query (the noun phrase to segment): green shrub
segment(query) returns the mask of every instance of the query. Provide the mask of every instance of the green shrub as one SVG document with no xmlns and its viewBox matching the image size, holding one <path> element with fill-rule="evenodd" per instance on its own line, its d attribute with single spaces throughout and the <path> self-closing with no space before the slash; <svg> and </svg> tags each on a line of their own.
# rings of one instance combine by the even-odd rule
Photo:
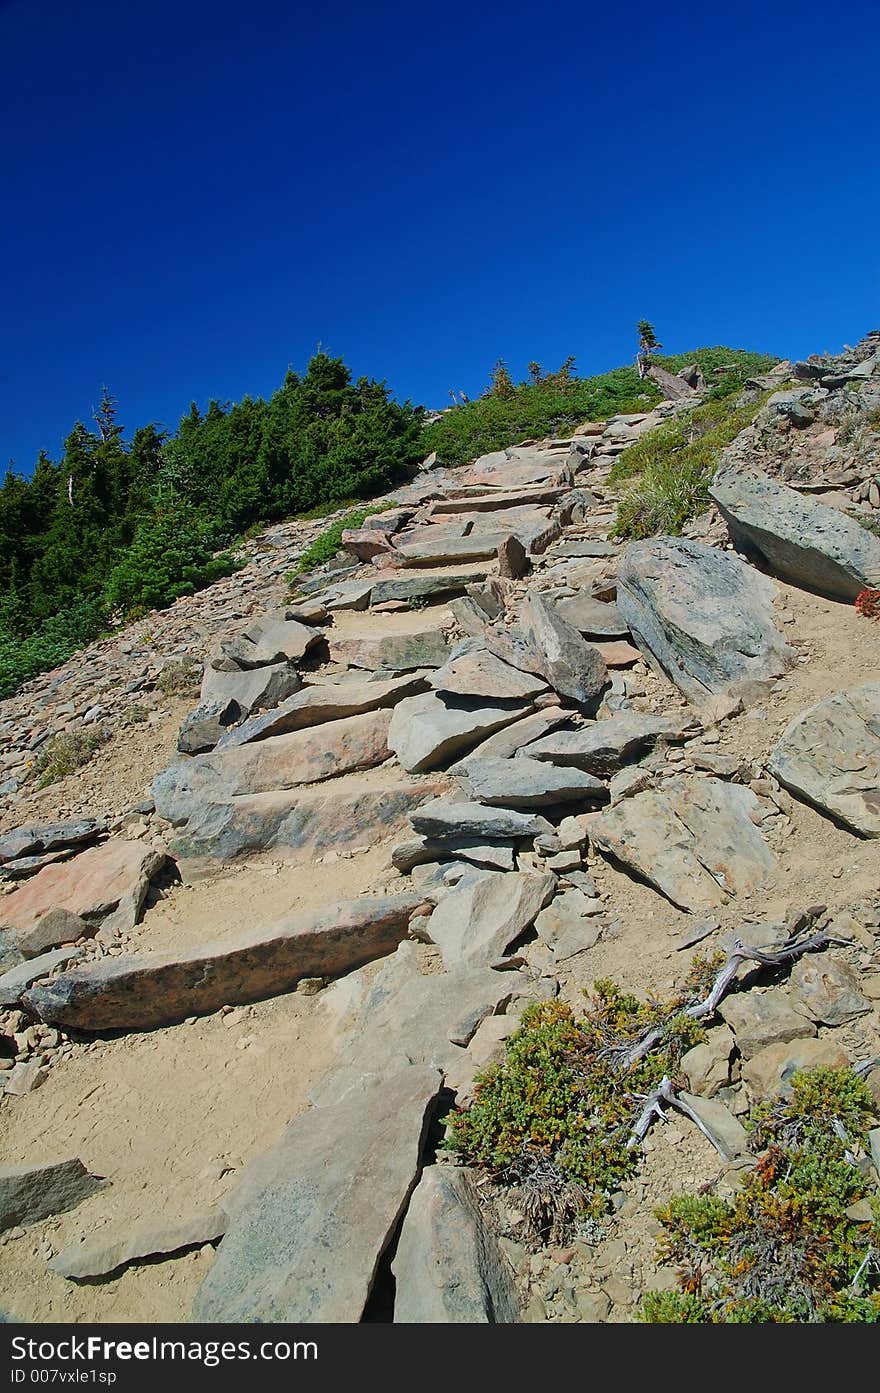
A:
<svg viewBox="0 0 880 1393">
<path fill-rule="evenodd" d="M 180 504 L 172 504 L 156 512 L 140 524 L 132 542 L 110 574 L 106 586 L 106 598 L 110 607 L 133 617 L 153 609 L 165 608 L 182 596 L 192 594 L 233 571 L 242 564 L 226 551 L 216 552 L 214 528 Z"/>
<path fill-rule="evenodd" d="M 686 523 L 706 508 L 710 502 L 708 488 L 722 452 L 752 421 L 767 397 L 766 393 L 746 404 L 736 405 L 727 396 L 711 400 L 657 427 L 621 454 L 612 469 L 609 479 L 613 485 L 632 479 L 619 504 L 613 535 L 618 538 L 638 539 L 660 534 L 678 535 Z"/>
<path fill-rule="evenodd" d="M 536 363 L 530 380 L 514 385 L 500 359 L 486 393 L 476 400 L 446 412 L 424 429 L 422 443 L 424 455 L 436 450 L 442 465 L 453 466 L 465 464 L 483 454 L 514 445 L 526 439 L 567 432 L 587 420 L 600 421 L 614 415 L 647 411 L 661 400 L 661 394 L 650 379 L 640 380 L 635 367 L 624 367 L 590 378 L 573 377 L 570 359 L 556 372 L 542 376 Z M 709 396 L 723 398 L 739 390 L 746 378 L 768 370 L 777 360 L 767 356 L 718 347 L 696 350 L 688 354 L 653 356 L 653 362 L 673 373 L 696 361 L 710 384 Z"/>
<path fill-rule="evenodd" d="M 658 1260 L 678 1267 L 681 1293 L 650 1294 L 643 1304 L 642 1318 L 649 1323 L 751 1323 L 880 1322 L 880 1196 L 856 1160 L 865 1154 L 866 1136 L 877 1114 L 865 1081 L 846 1069 L 819 1068 L 794 1075 L 790 1099 L 761 1104 L 753 1111 L 750 1126 L 754 1143 L 764 1152 L 730 1201 L 709 1194 L 674 1197 L 655 1211 L 664 1228 L 658 1243 Z M 853 1218 L 846 1212 L 859 1200 L 869 1200 L 870 1218 Z"/>
<path fill-rule="evenodd" d="M 637 1166 L 638 1151 L 626 1147 L 640 1109 L 638 1095 L 654 1089 L 664 1074 L 674 1075 L 682 1054 L 703 1037 L 700 1025 L 679 1013 L 680 1002 L 643 1004 L 608 981 L 597 982 L 583 1020 L 577 1021 L 569 1007 L 557 1001 L 540 1002 L 524 1011 L 520 1028 L 507 1040 L 505 1060 L 477 1077 L 473 1107 L 450 1118 L 446 1146 L 461 1161 L 485 1168 L 498 1184 L 515 1188 L 515 1205 L 525 1216 L 530 1237 L 563 1242 L 579 1215 L 596 1218 L 608 1209 L 610 1195 Z M 608 1060 L 609 1046 L 629 1044 L 655 1025 L 664 1027 L 657 1047 L 624 1075 L 614 1070 Z"/>
<path fill-rule="evenodd" d="M 106 732 L 95 728 L 87 729 L 77 727 L 58 733 L 48 741 L 40 752 L 31 771 L 30 777 L 34 779 L 40 789 L 71 775 L 90 761 L 95 752 L 108 737 Z"/>
<path fill-rule="evenodd" d="M 106 607 L 101 599 L 88 598 L 64 611 L 30 627 L 30 631 L 23 634 L 15 631 L 0 620 L 0 698 L 10 696 L 27 680 L 62 664 L 77 651 L 107 631 Z"/>
<path fill-rule="evenodd" d="M 397 506 L 393 499 L 378 506 L 366 507 L 349 512 L 334 522 L 312 542 L 299 559 L 294 569 L 287 576 L 289 584 L 294 585 L 298 576 L 332 559 L 342 548 L 342 533 L 347 530 L 353 530 L 361 527 L 366 518 Z"/>
</svg>

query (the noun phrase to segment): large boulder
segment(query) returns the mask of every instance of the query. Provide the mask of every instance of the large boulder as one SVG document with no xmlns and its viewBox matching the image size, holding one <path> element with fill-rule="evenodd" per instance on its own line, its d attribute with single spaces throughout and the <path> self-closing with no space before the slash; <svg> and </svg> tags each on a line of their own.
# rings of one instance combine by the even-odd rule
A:
<svg viewBox="0 0 880 1393">
<path fill-rule="evenodd" d="M 606 665 L 597 650 L 586 642 L 576 628 L 561 617 L 555 609 L 536 592 L 528 596 L 521 610 L 520 619 L 528 641 L 537 654 L 539 671 L 559 694 L 583 705 L 594 704 L 608 681 Z"/>
<path fill-rule="evenodd" d="M 785 673 L 795 661 L 795 654 L 784 641 L 774 621 L 772 602 L 776 589 L 774 583 L 732 555 L 684 538 L 659 537 L 629 545 L 618 569 L 617 606 L 639 648 L 651 662 L 662 669 L 690 701 L 703 705 L 714 695 L 729 693 L 749 701 L 765 689 L 766 682 Z"/>
<path fill-rule="evenodd" d="M 321 631 L 287 618 L 284 610 L 268 613 L 248 626 L 240 635 L 221 641 L 220 650 L 223 657 L 243 669 L 251 669 L 283 662 L 298 662 L 323 636 Z M 218 660 L 212 659 L 212 665 Z"/>
<path fill-rule="evenodd" d="M 456 696 L 477 697 L 510 700 L 526 700 L 546 691 L 548 686 L 542 678 L 517 669 L 491 651 L 485 637 L 468 637 L 461 641 L 448 656 L 448 660 L 429 676 L 428 680 L 433 689 Z"/>
<path fill-rule="evenodd" d="M 146 1029 L 217 1011 L 222 1005 L 254 1001 L 289 991 L 302 977 L 335 976 L 394 950 L 406 933 L 410 915 L 421 902 L 419 894 L 405 893 L 387 897 L 373 896 L 331 904 L 321 910 L 300 912 L 266 927 L 249 928 L 234 936 L 176 953 L 136 953 L 102 960 L 62 974 L 46 986 L 32 988 L 23 998 L 28 1010 L 45 1022 L 83 1030 Z"/>
<path fill-rule="evenodd" d="M 291 1123 L 277 1145 L 249 1165 L 231 1203 L 230 1222 L 213 1265 L 198 1294 L 193 1312 L 196 1321 L 212 1323 L 246 1322 L 357 1323 L 362 1318 L 382 1256 L 391 1241 L 418 1177 L 426 1133 L 434 1112 L 443 1077 L 436 1070 L 420 1065 L 401 1068 L 397 1075 L 335 1105 L 311 1109 Z"/>
<path fill-rule="evenodd" d="M 533 925 L 536 916 L 553 897 L 557 882 L 554 873 L 495 873 L 488 870 L 472 883 L 463 884 L 445 896 L 434 910 L 427 925 L 427 933 L 441 951 L 446 968 L 502 966 L 511 944 Z"/>
<path fill-rule="evenodd" d="M 200 707 L 225 707 L 234 702 L 244 716 L 252 712 L 275 707 L 301 688 L 301 680 L 293 664 L 285 661 L 249 670 L 240 669 L 220 670 L 207 665 L 202 678 Z"/>
<path fill-rule="evenodd" d="M 880 538 L 838 509 L 832 508 L 773 480 L 757 469 L 727 468 L 717 475 L 709 491 L 727 522 L 732 539 L 739 549 L 758 558 L 775 574 L 794 583 L 842 600 L 853 600 L 863 588 L 880 586 Z"/>
<path fill-rule="evenodd" d="M 872 682 L 828 695 L 793 719 L 770 755 L 767 767 L 786 789 L 864 838 L 880 836 L 880 683 Z"/>
<path fill-rule="evenodd" d="M 689 911 L 707 911 L 725 903 L 729 896 L 755 889 L 765 882 L 775 869 L 775 861 L 761 833 L 749 815 L 759 807 L 756 795 L 746 787 L 696 775 L 682 775 L 667 781 L 662 790 L 649 790 L 618 802 L 595 817 L 590 824 L 590 838 L 600 851 L 637 873 L 680 908 Z"/>
<path fill-rule="evenodd" d="M 396 1285 L 394 1323 L 516 1323 L 520 1312 L 513 1274 L 502 1251 L 469 1171 L 455 1166 L 427 1166 L 410 1200 L 392 1264 Z"/>
<path fill-rule="evenodd" d="M 451 758 L 469 749 L 493 733 L 530 712 L 532 708 L 530 703 L 461 697 L 431 691 L 406 699 L 395 708 L 388 732 L 388 743 L 404 769 L 412 773 L 435 769 Z"/>
</svg>

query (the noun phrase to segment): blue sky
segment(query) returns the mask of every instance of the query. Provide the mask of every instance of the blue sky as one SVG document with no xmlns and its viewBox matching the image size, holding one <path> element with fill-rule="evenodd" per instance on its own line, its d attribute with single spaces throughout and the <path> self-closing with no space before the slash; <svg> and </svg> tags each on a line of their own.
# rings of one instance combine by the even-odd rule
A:
<svg viewBox="0 0 880 1393">
<path fill-rule="evenodd" d="M 109 384 L 128 429 L 153 419 L 173 427 L 190 402 L 270 393 L 289 364 L 302 369 L 318 343 L 347 359 L 355 373 L 385 378 L 396 395 L 440 407 L 453 387 L 477 395 L 500 354 L 521 377 L 530 358 L 553 368 L 572 353 L 582 374 L 632 361 L 636 319 L 649 317 L 670 352 L 719 343 L 795 356 L 839 348 L 880 324 L 880 104 L 877 99 L 880 4 L 871 1 L 706 5 L 483 2 L 479 5 L 241 3 L 0 0 L 0 128 L 3 132 L 1 459 L 29 472 L 40 446 L 57 456 L 62 438 Z"/>
</svg>

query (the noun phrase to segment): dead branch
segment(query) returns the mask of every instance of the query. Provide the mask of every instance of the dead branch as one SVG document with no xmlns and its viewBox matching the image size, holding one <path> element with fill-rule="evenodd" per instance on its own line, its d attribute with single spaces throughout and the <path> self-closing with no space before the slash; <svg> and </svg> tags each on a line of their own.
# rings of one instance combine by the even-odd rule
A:
<svg viewBox="0 0 880 1393">
<path fill-rule="evenodd" d="M 720 970 L 707 997 L 703 1001 L 694 1003 L 685 1008 L 683 1013 L 693 1019 L 702 1020 L 712 1015 L 735 979 L 740 966 L 745 962 L 755 962 L 763 966 L 777 966 L 795 959 L 807 952 L 816 951 L 838 941 L 829 933 L 824 930 L 805 939 L 792 938 L 779 949 L 761 948 L 743 944 L 740 940 L 736 940 L 725 965 Z M 628 1046 L 611 1046 L 607 1052 L 613 1068 L 620 1073 L 626 1073 L 645 1057 L 663 1038 L 666 1026 L 653 1027 Z"/>
</svg>

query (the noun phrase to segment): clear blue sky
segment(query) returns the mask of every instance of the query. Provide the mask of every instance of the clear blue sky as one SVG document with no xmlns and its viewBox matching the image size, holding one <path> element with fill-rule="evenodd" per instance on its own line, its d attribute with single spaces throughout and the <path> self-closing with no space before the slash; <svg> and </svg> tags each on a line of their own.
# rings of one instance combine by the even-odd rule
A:
<svg viewBox="0 0 880 1393">
<path fill-rule="evenodd" d="M 532 357 L 552 368 L 572 352 L 582 374 L 632 361 L 637 318 L 650 318 L 670 352 L 719 343 L 795 356 L 839 348 L 880 324 L 880 6 L 876 0 L 720 4 L 570 3 L 395 4 L 133 0 L 0 0 L 0 127 L 3 133 L 2 301 L 3 351 L 0 366 L 0 457 L 29 472 L 39 446 L 57 457 L 62 438 L 109 384 L 128 429 L 153 419 L 174 427 L 189 402 L 271 392 L 289 364 L 302 369 L 318 342 L 363 374 L 385 378 L 397 397 L 446 406 L 450 387 L 478 394 L 499 354 L 519 377 Z"/>
</svg>

